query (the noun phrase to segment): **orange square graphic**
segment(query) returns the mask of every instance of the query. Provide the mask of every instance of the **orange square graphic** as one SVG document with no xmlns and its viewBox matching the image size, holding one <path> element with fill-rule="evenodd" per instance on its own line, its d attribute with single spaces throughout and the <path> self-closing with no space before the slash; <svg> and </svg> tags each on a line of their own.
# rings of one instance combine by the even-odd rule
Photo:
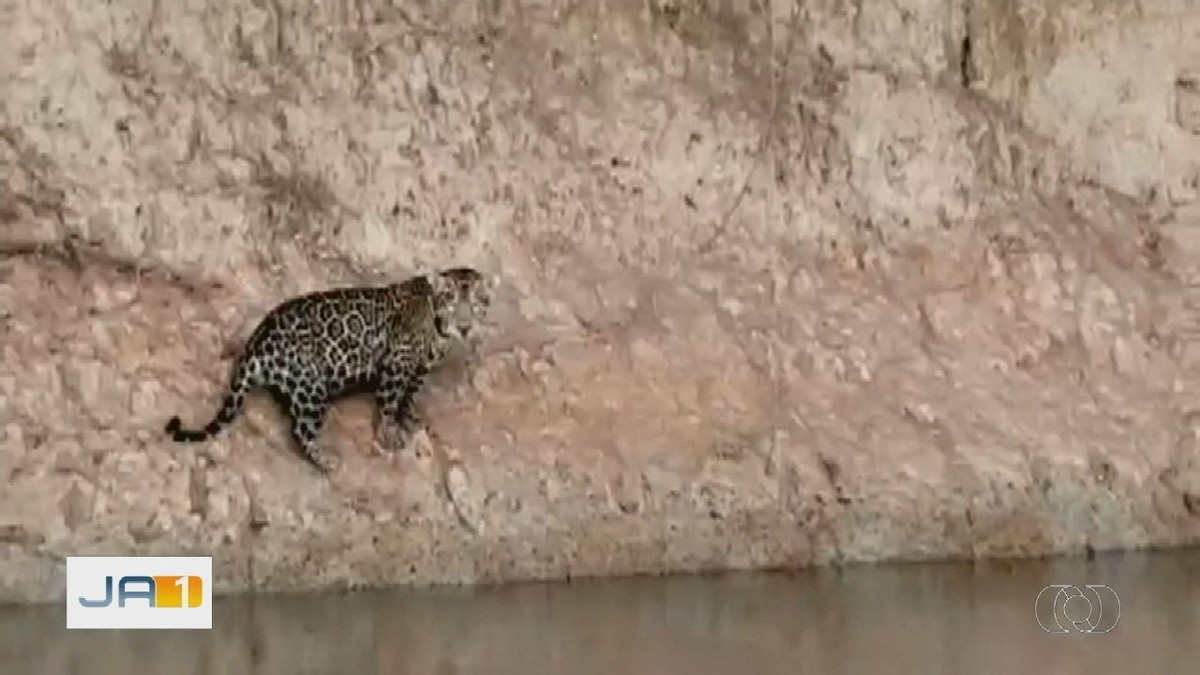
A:
<svg viewBox="0 0 1200 675">
<path fill-rule="evenodd" d="M 155 607 L 160 608 L 181 608 L 185 606 L 185 590 L 186 592 L 186 606 L 190 608 L 199 607 L 202 603 L 202 580 L 197 576 L 155 576 L 156 598 Z"/>
</svg>

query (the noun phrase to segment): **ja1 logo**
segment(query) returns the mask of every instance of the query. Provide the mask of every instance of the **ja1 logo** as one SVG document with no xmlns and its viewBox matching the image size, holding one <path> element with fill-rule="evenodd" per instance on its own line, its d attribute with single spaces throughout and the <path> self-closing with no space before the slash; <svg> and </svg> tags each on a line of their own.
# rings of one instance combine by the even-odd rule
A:
<svg viewBox="0 0 1200 675">
<path fill-rule="evenodd" d="M 1082 588 L 1072 585 L 1053 585 L 1043 588 L 1035 600 L 1035 617 L 1040 627 L 1047 633 L 1108 633 L 1115 628 L 1120 618 L 1121 606 L 1117 593 L 1109 586 L 1089 583 Z"/>
<path fill-rule="evenodd" d="M 66 583 L 67 629 L 212 629 L 212 557 L 67 557 Z"/>
</svg>

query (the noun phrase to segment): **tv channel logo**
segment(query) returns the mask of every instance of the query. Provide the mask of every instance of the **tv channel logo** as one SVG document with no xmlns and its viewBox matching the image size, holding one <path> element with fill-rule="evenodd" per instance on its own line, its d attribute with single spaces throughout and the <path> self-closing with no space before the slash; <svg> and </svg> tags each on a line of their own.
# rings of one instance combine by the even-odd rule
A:
<svg viewBox="0 0 1200 675">
<path fill-rule="evenodd" d="M 1119 622 L 1121 614 L 1120 598 L 1110 586 L 1099 584 L 1088 584 L 1083 587 L 1086 592 L 1076 585 L 1053 585 L 1043 588 L 1035 600 L 1035 618 L 1044 632 L 1062 634 L 1075 632 L 1086 634 L 1107 633 L 1113 630 Z"/>
<path fill-rule="evenodd" d="M 66 589 L 67 629 L 212 629 L 212 557 L 125 557 L 76 556 L 67 558 Z"/>
</svg>

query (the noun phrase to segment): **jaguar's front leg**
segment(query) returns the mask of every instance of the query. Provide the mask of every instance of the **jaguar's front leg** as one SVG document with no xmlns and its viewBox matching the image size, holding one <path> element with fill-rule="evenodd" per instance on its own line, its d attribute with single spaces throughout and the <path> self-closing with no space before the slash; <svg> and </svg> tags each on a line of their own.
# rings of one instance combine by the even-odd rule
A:
<svg viewBox="0 0 1200 675">
<path fill-rule="evenodd" d="M 423 384 L 426 373 L 425 369 L 404 363 L 398 363 L 385 368 L 381 375 L 375 394 L 380 415 L 377 436 L 382 436 L 381 440 L 385 447 L 392 450 L 405 449 L 420 423 L 414 404 L 415 396 Z"/>
</svg>

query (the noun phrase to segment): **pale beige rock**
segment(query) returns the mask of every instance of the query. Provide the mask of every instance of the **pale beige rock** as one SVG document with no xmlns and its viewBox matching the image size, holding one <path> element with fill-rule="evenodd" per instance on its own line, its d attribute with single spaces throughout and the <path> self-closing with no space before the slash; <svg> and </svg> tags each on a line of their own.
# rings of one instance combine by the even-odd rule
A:
<svg viewBox="0 0 1200 675">
<path fill-rule="evenodd" d="M 1077 173 L 1128 195 L 1148 199 L 1165 199 L 1176 205 L 1195 202 L 1200 166 L 1200 137 L 1195 132 L 1191 114 L 1195 75 L 1200 65 L 1200 44 L 1194 39 L 1200 23 L 1194 4 L 1186 0 L 1097 3 L 1066 0 L 1048 3 L 1022 0 L 1008 3 L 971 3 L 968 21 L 976 85 L 1018 114 L 1033 130 L 1051 137 L 1071 160 Z"/>
<path fill-rule="evenodd" d="M 958 0 L 771 3 L 771 16 L 745 3 L 417 3 L 311 4 L 286 10 L 246 4 L 48 1 L 0 9 L 0 357 L 0 600 L 58 600 L 67 554 L 213 554 L 219 591 L 447 583 L 927 557 L 1011 555 L 1196 542 L 1200 532 L 1200 230 L 1196 15 L 1185 2 L 968 3 Z M 339 404 L 322 437 L 344 460 L 332 481 L 317 475 L 294 451 L 280 413 L 262 396 L 215 441 L 194 447 L 170 444 L 161 429 L 173 413 L 196 425 L 214 414 L 238 345 L 270 307 L 290 294 L 461 264 L 477 266 L 500 279 L 487 339 L 434 375 L 420 405 L 428 429 L 395 456 L 375 447 L 370 401 Z"/>
</svg>

